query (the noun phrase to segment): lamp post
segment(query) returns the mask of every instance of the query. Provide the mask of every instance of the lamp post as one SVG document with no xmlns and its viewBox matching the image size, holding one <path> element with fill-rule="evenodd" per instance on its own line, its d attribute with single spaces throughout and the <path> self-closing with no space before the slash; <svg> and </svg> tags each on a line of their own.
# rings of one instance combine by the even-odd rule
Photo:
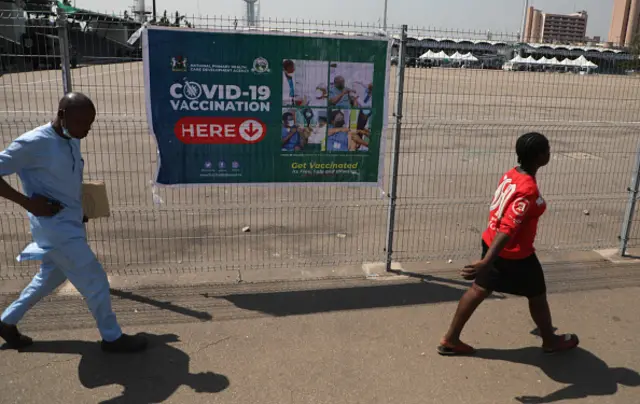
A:
<svg viewBox="0 0 640 404">
<path fill-rule="evenodd" d="M 386 33 L 387 27 L 387 18 L 388 4 L 388 0 L 384 0 L 384 5 L 383 24 L 383 29 Z"/>
<path fill-rule="evenodd" d="M 525 42 L 526 32 L 527 17 L 529 2 L 529 0 L 524 0 L 523 3 L 523 13 L 522 20 L 521 33 L 520 40 L 521 42 Z"/>
</svg>

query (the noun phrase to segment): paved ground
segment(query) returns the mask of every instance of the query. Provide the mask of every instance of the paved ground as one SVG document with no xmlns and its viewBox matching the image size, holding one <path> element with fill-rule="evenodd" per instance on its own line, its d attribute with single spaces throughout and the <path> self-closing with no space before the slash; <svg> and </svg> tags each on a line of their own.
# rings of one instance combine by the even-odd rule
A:
<svg viewBox="0 0 640 404">
<path fill-rule="evenodd" d="M 150 333 L 152 344 L 148 353 L 131 356 L 104 356 L 93 341 L 98 338 L 94 328 L 72 329 L 81 301 L 60 298 L 35 307 L 24 326 L 39 342 L 26 352 L 0 351 L 0 402 L 207 403 L 407 403 L 495 404 L 525 402 L 530 403 L 635 404 L 640 390 L 640 352 L 634 346 L 640 326 L 640 313 L 634 309 L 640 289 L 640 276 L 628 276 L 630 287 L 600 277 L 593 268 L 584 279 L 578 271 L 573 280 L 592 279 L 601 285 L 599 289 L 575 288 L 581 282 L 569 282 L 569 292 L 550 294 L 555 325 L 561 330 L 580 334 L 581 348 L 567 355 L 546 357 L 539 353 L 540 340 L 529 333 L 534 328 L 523 299 L 499 296 L 485 303 L 471 321 L 464 337 L 481 349 L 476 358 L 440 358 L 433 350 L 448 322 L 464 286 L 445 277 L 424 282 L 416 279 L 365 281 L 360 279 L 221 287 L 201 286 L 196 288 L 140 290 L 120 295 L 117 312 L 130 323 L 126 331 Z M 549 283 L 553 291 L 566 290 L 567 284 L 557 279 Z M 165 314 L 190 318 L 178 324 L 168 320 Z M 198 307 L 192 303 L 204 300 L 209 303 Z"/>
<path fill-rule="evenodd" d="M 395 259 L 401 261 L 465 258 L 477 254 L 479 235 L 486 222 L 486 207 L 501 172 L 514 163 L 513 148 L 515 136 L 527 130 L 541 130 L 552 138 L 553 160 L 540 176 L 542 191 L 550 204 L 540 232 L 539 247 L 550 251 L 612 247 L 617 246 L 638 139 L 639 79 L 630 77 L 445 69 L 408 69 L 400 168 Z M 111 273 L 189 271 L 203 267 L 213 269 L 312 267 L 383 260 L 388 200 L 377 189 L 343 188 L 237 188 L 232 186 L 158 190 L 163 203 L 154 206 L 150 184 L 156 165 L 155 145 L 148 133 L 145 115 L 141 63 L 128 63 L 74 69 L 74 88 L 95 98 L 100 114 L 92 137 L 84 143 L 87 178 L 106 180 L 114 216 L 89 224 L 92 245 Z M 47 121 L 60 94 L 59 72 L 50 71 L 3 75 L 0 79 L 0 122 L 3 144 L 28 129 Z M 23 214 L 10 205 L 0 204 L 0 278 L 14 278 L 30 274 L 36 267 L 16 264 L 14 257 L 28 241 L 28 227 Z M 251 233 L 240 232 L 245 225 L 251 225 Z M 385 169 L 389 168 L 389 147 Z"/>
</svg>

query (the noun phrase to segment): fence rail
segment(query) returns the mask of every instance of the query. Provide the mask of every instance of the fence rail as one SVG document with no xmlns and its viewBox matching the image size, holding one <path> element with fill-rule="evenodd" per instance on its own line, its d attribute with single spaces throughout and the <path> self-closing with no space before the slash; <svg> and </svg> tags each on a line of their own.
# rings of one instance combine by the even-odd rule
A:
<svg viewBox="0 0 640 404">
<path fill-rule="evenodd" d="M 83 144 L 86 178 L 106 181 L 113 217 L 88 223 L 90 242 L 108 271 L 124 274 L 179 271 L 311 267 L 372 262 L 475 258 L 488 214 L 488 203 L 501 173 L 515 163 L 514 144 L 518 134 L 532 130 L 544 132 L 552 141 L 552 163 L 540 173 L 539 183 L 549 207 L 541 224 L 538 249 L 552 251 L 619 247 L 623 223 L 630 223 L 630 248 L 638 237 L 633 215 L 625 215 L 639 138 L 640 78 L 622 74 L 578 74 L 554 72 L 504 71 L 491 68 L 439 66 L 428 68 L 392 67 L 388 110 L 393 114 L 402 99 L 401 117 L 391 115 L 386 136 L 384 190 L 352 187 L 248 187 L 152 188 L 158 155 L 147 126 L 142 66 L 138 48 L 125 43 L 135 30 L 127 23 L 111 23 L 108 30 L 79 17 L 64 19 L 68 54 L 60 55 L 57 25 L 28 17 L 5 19 L 0 11 L 0 32 L 25 27 L 23 36 L 12 42 L 1 35 L 0 120 L 3 146 L 22 133 L 49 121 L 64 90 L 62 76 L 56 65 L 45 69 L 40 56 L 50 57 L 70 67 L 70 87 L 90 96 L 97 105 L 98 117 L 90 137 Z M 0 200 L 0 278 L 28 277 L 37 269 L 31 264 L 16 263 L 15 256 L 30 239 L 26 216 L 15 206 Z M 346 23 L 264 20 L 260 29 L 343 35 L 380 35 L 379 26 Z M 415 38 L 483 39 L 483 34 L 408 28 L 408 56 L 425 51 Z M 499 59 L 503 54 L 523 51 L 515 35 L 495 34 L 485 47 L 487 55 Z M 246 29 L 234 18 L 186 18 L 194 29 Z M 390 27 L 389 34 L 401 39 L 403 27 Z M 497 51 L 490 42 L 502 41 Z M 451 40 L 439 50 L 451 49 Z"/>
</svg>

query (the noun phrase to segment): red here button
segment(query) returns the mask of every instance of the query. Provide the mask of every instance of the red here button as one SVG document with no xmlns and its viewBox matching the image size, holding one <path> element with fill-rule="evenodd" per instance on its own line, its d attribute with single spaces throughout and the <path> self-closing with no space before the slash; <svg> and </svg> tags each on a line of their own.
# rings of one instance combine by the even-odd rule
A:
<svg viewBox="0 0 640 404">
<path fill-rule="evenodd" d="M 219 117 L 184 117 L 177 122 L 174 128 L 174 134 L 180 141 L 186 144 L 252 144 L 257 143 L 264 139 L 266 132 L 266 125 L 260 120 L 253 118 Z"/>
</svg>

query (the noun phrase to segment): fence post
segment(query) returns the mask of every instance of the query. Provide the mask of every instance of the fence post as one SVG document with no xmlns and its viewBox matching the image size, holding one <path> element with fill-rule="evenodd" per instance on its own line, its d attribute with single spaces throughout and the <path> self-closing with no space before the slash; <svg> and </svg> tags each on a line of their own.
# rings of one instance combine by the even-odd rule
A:
<svg viewBox="0 0 640 404">
<path fill-rule="evenodd" d="M 629 194 L 629 198 L 624 218 L 621 234 L 621 243 L 620 252 L 621 256 L 625 256 L 628 244 L 633 219 L 640 189 L 640 146 L 639 144 L 636 159 L 636 163 L 633 174 L 631 187 L 627 188 Z"/>
<path fill-rule="evenodd" d="M 60 63 L 62 74 L 63 92 L 66 94 L 72 91 L 71 69 L 70 62 L 70 56 L 67 15 L 60 7 L 57 7 L 57 14 L 56 25 L 58 29 L 58 36 L 60 52 Z"/>
<path fill-rule="evenodd" d="M 399 162 L 400 141 L 403 111 L 403 102 L 405 71 L 405 63 L 408 25 L 402 25 L 401 41 L 399 49 L 398 64 L 396 75 L 396 97 L 394 109 L 395 127 L 392 145 L 391 170 L 390 177 L 390 185 L 388 194 L 389 200 L 387 227 L 386 256 L 386 271 L 391 271 L 391 267 L 393 251 L 393 242 L 397 193 L 397 186 Z"/>
</svg>

